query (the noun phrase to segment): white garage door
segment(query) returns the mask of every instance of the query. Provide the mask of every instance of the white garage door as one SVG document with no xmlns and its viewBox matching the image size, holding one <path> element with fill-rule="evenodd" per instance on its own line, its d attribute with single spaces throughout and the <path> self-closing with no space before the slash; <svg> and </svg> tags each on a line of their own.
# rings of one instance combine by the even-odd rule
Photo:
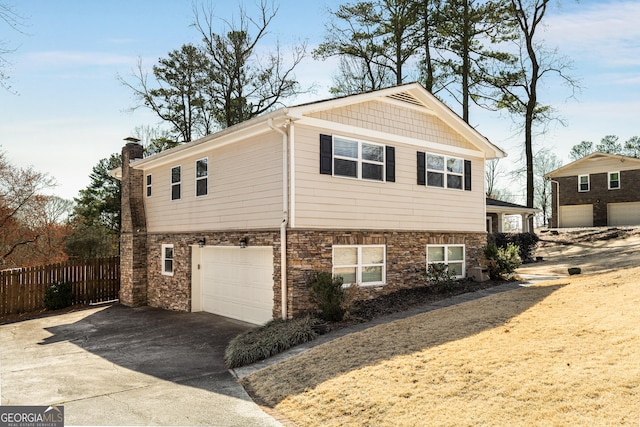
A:
<svg viewBox="0 0 640 427">
<path fill-rule="evenodd" d="M 273 262 L 273 247 L 204 247 L 201 254 L 201 276 L 202 310 L 224 316 L 256 324 L 263 324 L 272 319 L 273 300 L 274 296 L 273 287 L 274 283 L 273 278 L 274 267 Z"/>
<path fill-rule="evenodd" d="M 640 225 L 640 202 L 628 202 L 626 203 L 609 203 L 607 207 L 608 211 L 608 225 L 612 226 L 627 225 Z"/>
<path fill-rule="evenodd" d="M 583 205 L 560 206 L 560 227 L 593 227 L 593 205 L 589 204 Z"/>
</svg>

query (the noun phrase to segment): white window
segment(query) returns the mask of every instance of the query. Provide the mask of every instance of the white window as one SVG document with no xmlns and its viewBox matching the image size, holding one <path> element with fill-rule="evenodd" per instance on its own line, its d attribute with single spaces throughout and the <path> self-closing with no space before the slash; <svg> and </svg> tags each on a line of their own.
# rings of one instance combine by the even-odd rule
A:
<svg viewBox="0 0 640 427">
<path fill-rule="evenodd" d="M 619 189 L 621 184 L 620 179 L 620 173 L 618 172 L 609 172 L 608 175 L 608 189 L 612 190 L 613 189 Z"/>
<path fill-rule="evenodd" d="M 462 190 L 464 181 L 464 161 L 463 159 L 427 153 L 426 158 L 426 185 L 434 187 L 449 188 Z"/>
<path fill-rule="evenodd" d="M 383 145 L 366 142 L 358 141 L 340 137 L 334 137 L 333 142 L 333 170 L 335 176 L 339 176 L 370 180 L 384 181 L 385 177 L 384 169 L 385 167 L 385 146 Z"/>
<path fill-rule="evenodd" d="M 146 195 L 147 197 L 151 197 L 152 193 L 152 176 L 153 175 L 150 174 L 146 175 Z"/>
<path fill-rule="evenodd" d="M 447 265 L 448 271 L 453 273 L 456 278 L 465 278 L 465 245 L 427 245 L 427 265 L 438 263 Z"/>
<path fill-rule="evenodd" d="M 347 246 L 333 246 L 333 275 L 342 277 L 344 285 L 348 286 L 354 283 L 361 285 L 381 285 L 385 283 L 386 267 L 386 251 L 384 245 L 351 245 Z"/>
<path fill-rule="evenodd" d="M 196 197 L 200 196 L 204 196 L 208 194 L 208 159 L 204 158 L 196 161 Z"/>
<path fill-rule="evenodd" d="M 590 182 L 589 175 L 579 175 L 578 178 L 578 191 L 581 192 L 588 192 L 590 189 Z"/>
<path fill-rule="evenodd" d="M 171 169 L 171 200 L 179 200 L 181 197 L 181 166 L 176 166 Z"/>
<path fill-rule="evenodd" d="M 162 274 L 164 275 L 173 276 L 174 268 L 174 248 L 173 244 L 162 244 Z"/>
</svg>

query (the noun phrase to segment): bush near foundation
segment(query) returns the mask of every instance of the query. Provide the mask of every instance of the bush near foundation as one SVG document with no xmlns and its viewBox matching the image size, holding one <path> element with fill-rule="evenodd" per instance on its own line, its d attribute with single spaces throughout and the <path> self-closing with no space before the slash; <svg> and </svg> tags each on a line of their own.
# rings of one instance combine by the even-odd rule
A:
<svg viewBox="0 0 640 427">
<path fill-rule="evenodd" d="M 489 244 L 493 244 L 498 248 L 507 248 L 509 244 L 513 244 L 518 248 L 518 252 L 522 263 L 529 263 L 534 261 L 533 253 L 539 241 L 539 237 L 534 233 L 526 232 L 528 233 L 494 233 L 489 235 L 487 240 Z"/>
<path fill-rule="evenodd" d="M 226 348 L 224 362 L 229 369 L 247 365 L 265 359 L 295 346 L 313 340 L 318 334 L 315 330 L 321 322 L 319 319 L 309 316 L 287 320 L 275 319 L 262 326 L 255 328 L 235 337 Z"/>
</svg>

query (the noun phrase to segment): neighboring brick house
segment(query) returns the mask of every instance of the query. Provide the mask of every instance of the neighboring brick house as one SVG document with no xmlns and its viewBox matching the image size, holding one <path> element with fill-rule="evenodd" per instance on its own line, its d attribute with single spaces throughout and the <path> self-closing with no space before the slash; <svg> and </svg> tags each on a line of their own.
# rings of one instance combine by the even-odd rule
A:
<svg viewBox="0 0 640 427">
<path fill-rule="evenodd" d="M 506 155 L 421 86 L 415 83 L 377 91 L 281 109 L 144 159 L 139 144 L 130 143 L 123 148 L 122 237 L 122 303 L 188 311 L 206 311 L 254 323 L 263 323 L 272 318 L 289 318 L 314 309 L 306 283 L 312 271 L 329 271 L 344 278 L 345 283 L 357 283 L 363 299 L 418 285 L 428 263 L 447 263 L 457 276 L 464 277 L 472 267 L 480 267 L 485 237 L 484 161 Z"/>
<path fill-rule="evenodd" d="M 552 227 L 588 227 L 630 225 L 640 225 L 640 159 L 631 157 L 596 152 L 544 175 L 552 182 Z"/>
</svg>

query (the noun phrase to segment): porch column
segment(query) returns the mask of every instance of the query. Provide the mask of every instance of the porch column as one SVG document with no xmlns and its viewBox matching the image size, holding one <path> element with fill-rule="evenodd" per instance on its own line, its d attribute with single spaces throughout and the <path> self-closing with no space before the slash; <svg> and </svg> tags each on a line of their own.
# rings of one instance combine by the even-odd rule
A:
<svg viewBox="0 0 640 427">
<path fill-rule="evenodd" d="M 501 234 L 504 230 L 504 213 L 498 213 L 498 228 L 497 232 Z"/>
<path fill-rule="evenodd" d="M 530 232 L 529 226 L 528 215 L 529 214 L 523 213 L 521 214 L 522 220 L 522 232 L 525 233 Z"/>
</svg>

